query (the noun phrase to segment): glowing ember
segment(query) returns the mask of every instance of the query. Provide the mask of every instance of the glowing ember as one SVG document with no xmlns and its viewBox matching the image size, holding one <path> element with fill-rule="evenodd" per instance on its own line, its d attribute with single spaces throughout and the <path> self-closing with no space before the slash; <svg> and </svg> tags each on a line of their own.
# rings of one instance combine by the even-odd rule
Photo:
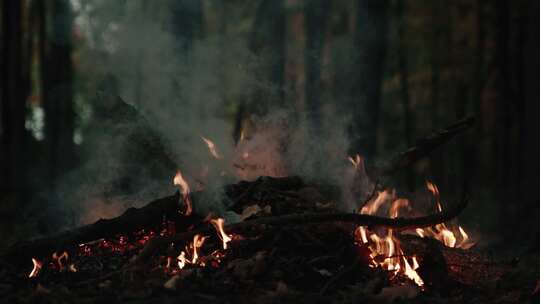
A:
<svg viewBox="0 0 540 304">
<path fill-rule="evenodd" d="M 218 235 L 222 241 L 223 245 L 223 249 L 227 249 L 227 243 L 231 241 L 232 240 L 230 236 L 226 234 L 223 227 L 224 223 L 224 219 L 220 218 L 216 219 L 209 220 L 211 221 L 210 222 L 214 227 L 217 231 Z"/>
<path fill-rule="evenodd" d="M 223 157 L 219 154 L 215 145 L 212 141 L 206 138 L 201 136 L 202 139 L 206 144 L 212 156 L 217 159 L 222 159 Z"/>
<path fill-rule="evenodd" d="M 192 211 L 192 203 L 189 195 L 190 193 L 190 189 L 189 185 L 183 177 L 180 171 L 178 170 L 173 180 L 174 185 L 179 186 L 180 191 L 183 197 L 183 199 L 186 204 L 185 216 L 186 215 L 191 215 Z"/>
<path fill-rule="evenodd" d="M 68 253 L 65 251 L 60 255 L 59 255 L 55 252 L 54 254 L 53 252 L 52 258 L 57 264 L 58 265 L 58 269 L 60 272 L 64 271 L 65 265 L 66 264 L 69 257 Z"/>
<path fill-rule="evenodd" d="M 172 265 L 172 259 L 171 257 L 167 257 L 167 262 L 165 268 L 166 270 L 170 270 Z"/>
<path fill-rule="evenodd" d="M 32 258 L 33 268 L 31 272 L 29 273 L 28 277 L 31 278 L 37 277 L 42 267 L 42 263 L 37 260 L 38 259 Z"/>
</svg>

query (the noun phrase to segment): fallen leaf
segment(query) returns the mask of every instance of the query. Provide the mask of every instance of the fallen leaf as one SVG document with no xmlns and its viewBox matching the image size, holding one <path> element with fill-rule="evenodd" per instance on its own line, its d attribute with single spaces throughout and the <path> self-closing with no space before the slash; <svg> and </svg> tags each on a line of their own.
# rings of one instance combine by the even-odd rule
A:
<svg viewBox="0 0 540 304">
<path fill-rule="evenodd" d="M 193 273 L 193 269 L 183 269 L 177 274 L 172 277 L 164 283 L 163 287 L 170 290 L 174 290 L 178 289 L 181 285 L 183 280 L 188 277 L 190 277 Z"/>
<path fill-rule="evenodd" d="M 262 210 L 259 205 L 255 204 L 247 207 L 243 209 L 242 213 L 240 216 L 240 220 L 243 221 L 248 218 L 252 216 L 257 214 L 262 211 Z"/>
<path fill-rule="evenodd" d="M 398 299 L 406 300 L 415 298 L 419 294 L 419 290 L 417 286 L 410 284 L 406 284 L 408 285 L 404 285 L 388 287 L 383 288 L 378 295 L 374 297 L 378 300 L 391 303 Z"/>
</svg>

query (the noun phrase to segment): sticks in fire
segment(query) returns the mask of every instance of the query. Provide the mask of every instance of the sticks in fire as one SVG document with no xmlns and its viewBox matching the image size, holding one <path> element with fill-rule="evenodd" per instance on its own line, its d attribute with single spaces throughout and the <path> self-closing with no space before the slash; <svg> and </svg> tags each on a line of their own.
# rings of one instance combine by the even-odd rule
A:
<svg viewBox="0 0 540 304">
<path fill-rule="evenodd" d="M 362 214 L 344 213 L 315 213 L 293 214 L 285 215 L 281 216 L 267 217 L 231 224 L 225 226 L 226 231 L 240 231 L 263 225 L 273 226 L 294 225 L 301 225 L 325 222 L 350 222 L 358 225 L 374 227 L 376 226 L 392 228 L 396 230 L 401 230 L 428 227 L 451 220 L 460 214 L 467 205 L 468 201 L 467 195 L 467 191 L 464 191 L 461 201 L 451 209 L 431 215 L 413 218 L 387 218 L 376 216 Z M 131 265 L 144 264 L 159 249 L 173 242 L 186 241 L 192 238 L 197 234 L 209 234 L 213 232 L 214 228 L 208 227 L 164 237 L 158 237 L 150 240 L 132 263 Z"/>
</svg>

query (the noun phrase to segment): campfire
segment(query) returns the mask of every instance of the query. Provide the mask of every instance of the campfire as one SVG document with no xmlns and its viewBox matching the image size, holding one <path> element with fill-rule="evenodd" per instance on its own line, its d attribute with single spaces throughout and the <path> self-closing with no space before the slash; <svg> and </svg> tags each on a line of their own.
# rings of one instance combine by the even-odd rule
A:
<svg viewBox="0 0 540 304">
<path fill-rule="evenodd" d="M 348 189 L 352 193 L 368 192 L 365 198 L 357 198 L 354 212 L 341 211 L 336 203 L 339 198 L 331 188 L 305 181 L 295 176 L 261 176 L 254 180 L 242 181 L 224 186 L 228 209 L 224 214 L 198 214 L 198 204 L 209 182 L 198 176 L 188 176 L 180 167 L 172 178 L 172 183 L 177 189 L 177 194 L 154 201 L 139 209 L 131 208 L 119 217 L 98 222 L 46 238 L 19 243 L 9 249 L 4 256 L 13 261 L 19 271 L 15 276 L 41 286 L 60 284 L 108 286 L 119 279 L 131 281 L 150 281 L 158 288 L 177 291 L 199 290 L 217 283 L 217 294 L 230 289 L 233 293 L 254 292 L 266 290 L 265 296 L 304 292 L 316 293 L 320 296 L 336 294 L 366 283 L 362 290 L 368 299 L 392 300 L 396 292 L 401 297 L 415 297 L 422 293 L 442 292 L 453 282 L 472 284 L 486 274 L 469 268 L 474 264 L 487 262 L 488 258 L 469 251 L 475 244 L 464 227 L 458 225 L 454 220 L 467 204 L 466 190 L 460 202 L 446 205 L 435 183 L 426 180 L 425 194 L 429 194 L 429 206 L 422 211 L 414 201 L 406 198 L 393 189 L 370 180 L 361 155 L 343 156 L 352 180 L 362 180 L 361 185 L 369 185 L 369 189 Z M 378 174 L 387 174 L 413 162 L 468 127 L 473 122 L 469 118 L 432 135 L 378 169 Z M 249 161 L 256 152 L 242 149 L 240 159 L 244 160 L 243 164 L 232 163 L 229 171 L 218 172 L 219 176 L 232 175 L 239 179 L 246 176 L 246 171 L 260 165 Z M 214 161 L 227 161 L 211 139 L 202 136 L 202 141 Z"/>
</svg>

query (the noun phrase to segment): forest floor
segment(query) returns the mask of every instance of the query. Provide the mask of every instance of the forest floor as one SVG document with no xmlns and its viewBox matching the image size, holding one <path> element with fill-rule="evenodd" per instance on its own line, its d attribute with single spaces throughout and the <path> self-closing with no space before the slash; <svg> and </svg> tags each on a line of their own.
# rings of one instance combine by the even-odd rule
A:
<svg viewBox="0 0 540 304">
<path fill-rule="evenodd" d="M 38 277 L 28 278 L 33 265 L 20 266 L 2 258 L 0 274 L 0 303 L 176 303 L 188 301 L 195 303 L 297 303 L 302 302 L 325 303 L 540 303 L 540 257 L 533 255 L 510 259 L 498 257 L 475 248 L 467 249 L 449 248 L 436 241 L 407 234 L 399 238 L 404 252 L 414 252 L 421 266 L 417 269 L 425 284 L 421 287 L 401 275 L 396 276 L 378 267 L 370 267 L 365 246 L 359 245 L 354 236 L 355 225 L 349 223 L 329 222 L 304 225 L 258 226 L 233 234 L 233 239 L 226 250 L 221 250 L 221 240 L 215 236 L 209 236 L 199 252 L 200 262 L 178 269 L 176 257 L 183 247 L 175 246 L 160 249 L 147 264 L 127 268 L 144 245 L 126 246 L 122 238 L 102 240 L 79 247 L 84 249 L 72 252 L 59 268 L 56 261 L 45 262 Z M 301 183 L 279 183 L 274 187 L 260 181 L 252 183 L 243 182 L 229 187 L 226 193 L 232 198 L 242 197 L 230 208 L 240 213 L 252 213 L 250 217 L 268 217 L 308 211 L 323 212 L 335 209 L 332 203 L 323 203 L 326 193 L 315 186 Z M 70 264 L 76 265 L 77 272 L 67 271 Z M 169 265 L 172 256 L 174 266 Z M 187 246 L 185 252 L 194 248 Z"/>
</svg>

